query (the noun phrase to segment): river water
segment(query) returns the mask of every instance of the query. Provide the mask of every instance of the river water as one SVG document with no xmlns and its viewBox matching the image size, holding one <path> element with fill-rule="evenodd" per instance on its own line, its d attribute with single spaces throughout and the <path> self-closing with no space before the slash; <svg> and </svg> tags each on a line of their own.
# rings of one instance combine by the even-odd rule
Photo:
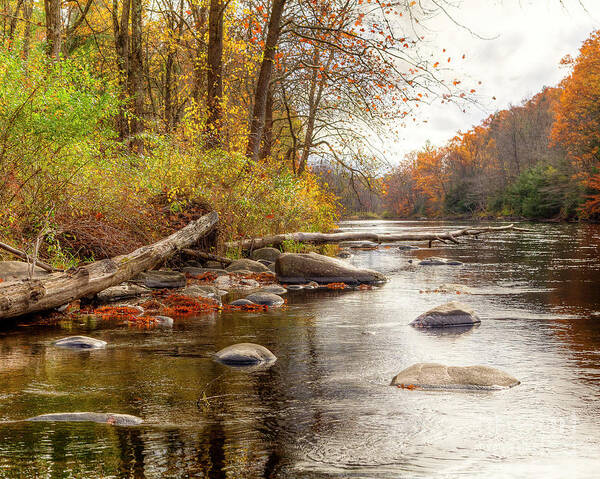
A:
<svg viewBox="0 0 600 479">
<path fill-rule="evenodd" d="M 87 322 L 45 326 L 8 325 L 0 331 L 0 477 L 81 478 L 263 478 L 538 477 L 599 477 L 600 461 L 600 228 L 596 225 L 531 225 L 533 232 L 496 234 L 455 244 L 405 252 L 394 246 L 358 252 L 348 261 L 386 273 L 391 279 L 385 286 L 366 291 L 288 293 L 288 308 L 264 313 L 218 313 L 177 321 L 173 330 L 147 330 Z M 483 364 L 503 369 L 523 382 L 511 390 L 490 392 L 433 392 L 403 390 L 388 386 L 392 377 L 407 366 L 422 361 L 459 365 Z M 483 320 L 481 326 L 468 332 L 429 333 L 406 326 L 419 314 L 446 301 L 459 299 L 473 307 Z M 263 344 L 278 356 L 278 361 L 267 371 L 243 372 L 213 362 L 210 354 L 237 341 Z M 142 426 L 124 427 L 97 424 L 31 423 L 19 421 L 33 415 L 66 411 L 125 412 L 145 418 Z M 441 231 L 464 225 L 456 223 L 364 221 L 342 223 L 342 229 L 387 232 L 420 230 Z M 69 334 L 85 334 L 108 341 L 107 350 L 76 352 L 54 348 L 52 341 Z M 416 260 L 432 255 L 461 260 L 464 266 L 418 266 Z M 473 294 L 460 295 L 429 292 L 444 283 L 458 283 L 470 287 Z"/>
</svg>

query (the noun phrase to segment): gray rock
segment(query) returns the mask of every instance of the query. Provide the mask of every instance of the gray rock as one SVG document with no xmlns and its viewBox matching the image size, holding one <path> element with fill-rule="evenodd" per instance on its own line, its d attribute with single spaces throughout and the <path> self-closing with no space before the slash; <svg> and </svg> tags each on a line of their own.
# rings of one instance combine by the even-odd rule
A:
<svg viewBox="0 0 600 479">
<path fill-rule="evenodd" d="M 399 245 L 398 248 L 400 250 L 416 250 L 420 249 L 419 247 L 411 245 Z"/>
<path fill-rule="evenodd" d="M 302 254 L 287 253 L 279 256 L 276 262 L 276 271 L 279 282 L 284 283 L 305 283 L 313 281 L 322 284 L 337 282 L 341 282 L 354 285 L 364 283 L 369 284 L 386 282 L 387 279 L 384 275 L 378 272 L 370 270 L 357 268 L 339 259 L 332 258 L 314 253 Z"/>
<path fill-rule="evenodd" d="M 226 347 L 215 354 L 215 359 L 224 364 L 236 366 L 250 366 L 265 363 L 272 363 L 276 361 L 276 356 L 269 350 L 263 346 L 251 343 L 241 343 Z"/>
<path fill-rule="evenodd" d="M 200 276 L 206 273 L 213 273 L 218 276 L 227 275 L 228 273 L 225 269 L 211 268 L 202 268 L 190 267 L 186 267 L 181 270 L 185 273 L 195 276 Z"/>
<path fill-rule="evenodd" d="M 107 344 L 105 341 L 97 339 L 84 336 L 72 336 L 63 338 L 54 342 L 55 346 L 63 348 L 76 349 L 101 349 L 105 348 Z"/>
<path fill-rule="evenodd" d="M 430 328 L 449 327 L 475 325 L 481 322 L 481 321 L 474 311 L 468 306 L 459 302 L 452 301 L 432 309 L 418 316 L 410 325 L 417 328 Z"/>
<path fill-rule="evenodd" d="M 146 287 L 155 289 L 172 288 L 182 288 L 186 286 L 187 282 L 185 275 L 181 272 L 169 271 L 149 271 L 141 274 L 141 278 Z"/>
<path fill-rule="evenodd" d="M 29 270 L 30 266 L 28 263 L 20 261 L 0 261 L 0 279 L 7 282 L 21 280 L 29 278 Z M 49 273 L 42 269 L 36 266 L 34 268 L 32 278 L 40 278 L 48 275 Z"/>
<path fill-rule="evenodd" d="M 174 320 L 170 317 L 164 316 L 158 315 L 160 316 L 153 316 L 158 320 L 155 324 L 162 327 L 169 328 L 173 326 L 174 322 Z"/>
<path fill-rule="evenodd" d="M 238 299 L 230 303 L 231 306 L 245 306 L 252 305 L 256 304 L 247 299 Z"/>
<path fill-rule="evenodd" d="M 257 292 L 249 295 L 245 298 L 256 304 L 272 307 L 278 307 L 284 304 L 284 300 L 279 296 L 275 294 L 266 292 Z"/>
<path fill-rule="evenodd" d="M 258 289 L 260 285 L 256 280 L 237 277 L 230 275 L 220 276 L 215 280 L 215 286 L 220 289 L 230 291 L 246 291 Z"/>
<path fill-rule="evenodd" d="M 276 273 L 276 263 L 274 263 L 270 265 L 269 264 L 268 268 L 270 272 Z"/>
<path fill-rule="evenodd" d="M 417 363 L 402 371 L 392 379 L 391 385 L 398 386 L 414 386 L 424 389 L 481 389 L 486 390 L 505 389 L 521 384 L 518 380 L 504 372 L 491 367 L 483 366 L 456 367 L 433 363 Z"/>
<path fill-rule="evenodd" d="M 190 261 L 186 261 L 184 265 L 186 267 L 194 267 L 201 268 L 202 266 L 203 265 L 199 262 L 195 260 L 188 260 Z"/>
<path fill-rule="evenodd" d="M 280 250 L 275 248 L 269 247 L 264 247 L 266 248 L 261 248 L 253 251 L 250 257 L 254 260 L 266 260 L 271 262 L 275 262 L 278 256 L 282 254 Z"/>
<path fill-rule="evenodd" d="M 101 302 L 112 302 L 141 296 L 150 292 L 148 289 L 139 285 L 126 283 L 122 283 L 122 284 L 108 288 L 100 292 L 96 295 L 96 299 Z"/>
<path fill-rule="evenodd" d="M 256 261 L 249 259 L 240 259 L 233 262 L 224 269 L 229 272 L 237 272 L 246 270 L 254 273 L 269 272 L 268 267 Z"/>
<path fill-rule="evenodd" d="M 302 290 L 304 289 L 304 285 L 292 284 L 286 286 L 288 291 L 297 291 Z"/>
<path fill-rule="evenodd" d="M 210 260 L 205 262 L 205 268 L 221 269 L 223 268 L 223 264 L 217 261 L 214 261 Z"/>
<path fill-rule="evenodd" d="M 89 422 L 102 423 L 120 426 L 131 426 L 140 424 L 144 421 L 140 418 L 135 416 L 124 414 L 105 413 L 83 412 L 73 412 L 71 413 L 54 413 L 41 415 L 26 419 L 26 421 L 41 422 Z"/>
<path fill-rule="evenodd" d="M 181 294 L 191 297 L 195 298 L 199 298 L 199 297 L 215 299 L 215 300 L 220 301 L 221 292 L 217 287 L 210 285 L 192 285 L 182 290 Z"/>
<path fill-rule="evenodd" d="M 270 261 L 262 259 L 257 260 L 257 262 L 258 262 L 268 267 L 269 267 L 274 264 L 274 261 Z"/>
<path fill-rule="evenodd" d="M 287 290 L 281 286 L 276 284 L 261 287 L 260 292 L 270 293 L 274 294 L 279 295 L 287 293 Z"/>
<path fill-rule="evenodd" d="M 426 266 L 435 265 L 453 265 L 458 266 L 463 264 L 462 262 L 454 260 L 450 260 L 442 258 L 436 257 L 431 257 L 423 260 L 419 262 L 419 265 L 428 265 Z"/>
</svg>

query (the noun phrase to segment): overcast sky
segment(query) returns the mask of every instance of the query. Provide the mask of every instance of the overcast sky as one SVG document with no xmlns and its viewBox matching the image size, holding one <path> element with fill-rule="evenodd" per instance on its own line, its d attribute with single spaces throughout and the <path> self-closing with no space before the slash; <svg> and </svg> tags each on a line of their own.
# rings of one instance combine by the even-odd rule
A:
<svg viewBox="0 0 600 479">
<path fill-rule="evenodd" d="M 398 163 L 407 152 L 420 148 L 429 140 L 435 145 L 442 145 L 460 130 L 465 131 L 478 124 L 493 112 L 521 102 L 539 92 L 543 86 L 555 86 L 569 72 L 558 64 L 567 53 L 575 57 L 581 45 L 593 30 L 600 28 L 600 0 L 581 0 L 586 9 L 581 7 L 579 0 L 563 0 L 564 7 L 559 0 L 462 0 L 460 8 L 453 11 L 453 18 L 487 40 L 477 38 L 467 31 L 458 27 L 447 17 L 441 15 L 427 25 L 432 30 L 430 49 L 441 51 L 444 47 L 448 51 L 442 54 L 452 57 L 455 71 L 447 73 L 477 88 L 479 106 L 471 107 L 465 112 L 453 105 L 442 105 L 438 103 L 420 109 L 418 122 L 409 124 L 399 131 L 399 136 L 392 143 L 386 142 L 387 157 L 391 163 Z"/>
</svg>

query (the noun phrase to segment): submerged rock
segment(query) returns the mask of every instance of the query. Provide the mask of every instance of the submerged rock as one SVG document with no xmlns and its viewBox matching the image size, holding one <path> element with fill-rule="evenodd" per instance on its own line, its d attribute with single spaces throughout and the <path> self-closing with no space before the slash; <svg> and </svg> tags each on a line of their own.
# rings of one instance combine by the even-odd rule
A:
<svg viewBox="0 0 600 479">
<path fill-rule="evenodd" d="M 481 321 L 474 311 L 468 306 L 462 303 L 456 301 L 452 301 L 445 304 L 441 305 L 426 312 L 417 317 L 410 325 L 417 328 L 430 328 L 449 327 L 474 325 L 480 323 Z"/>
<path fill-rule="evenodd" d="M 141 296 L 150 292 L 147 288 L 135 284 L 123 283 L 122 284 L 110 287 L 100 292 L 96 295 L 96 299 L 101 302 L 112 302 Z"/>
<path fill-rule="evenodd" d="M 155 324 L 162 327 L 169 328 L 173 326 L 174 322 L 174 320 L 170 317 L 164 316 L 158 315 L 160 316 L 154 316 L 154 317 L 157 321 Z"/>
<path fill-rule="evenodd" d="M 131 426 L 140 424 L 144 421 L 140 418 L 135 416 L 125 414 L 107 413 L 81 412 L 73 412 L 71 413 L 55 413 L 45 414 L 26 419 L 26 421 L 39 422 L 89 422 L 102 423 L 120 426 Z"/>
<path fill-rule="evenodd" d="M 270 293 L 274 294 L 279 295 L 287 293 L 287 290 L 283 287 L 279 285 L 275 284 L 272 285 L 262 286 L 259 292 Z"/>
<path fill-rule="evenodd" d="M 229 272 L 249 271 L 255 273 L 268 272 L 270 271 L 268 267 L 256 261 L 249 259 L 240 259 L 233 262 L 228 266 L 224 269 Z"/>
<path fill-rule="evenodd" d="M 158 289 L 169 288 L 173 289 L 178 288 L 182 288 L 186 286 L 187 282 L 185 275 L 181 272 L 169 271 L 162 271 L 149 271 L 141 274 L 141 278 L 145 286 L 149 288 Z"/>
<path fill-rule="evenodd" d="M 101 349 L 105 348 L 107 344 L 105 341 L 89 337 L 83 336 L 70 336 L 58 340 L 54 342 L 55 346 L 63 348 L 76 349 Z"/>
<path fill-rule="evenodd" d="M 464 285 L 457 284 L 451 283 L 446 283 L 439 286 L 436 290 L 442 293 L 459 294 L 472 294 L 472 290 L 468 287 Z"/>
<path fill-rule="evenodd" d="M 272 307 L 278 307 L 284 304 L 284 300 L 279 296 L 275 294 L 267 292 L 258 292 L 250 294 L 245 298 L 250 301 L 256 304 Z"/>
<path fill-rule="evenodd" d="M 215 359 L 223 364 L 237 366 L 251 366 L 255 365 L 275 362 L 277 358 L 272 352 L 263 346 L 252 343 L 241 343 L 229 346 L 221 350 L 215 354 Z"/>
<path fill-rule="evenodd" d="M 433 363 L 417 363 L 402 371 L 392 379 L 391 385 L 398 386 L 414 386 L 424 389 L 485 389 L 489 390 L 509 388 L 521 384 L 517 379 L 500 370 L 485 366 L 456 367 Z"/>
<path fill-rule="evenodd" d="M 450 260 L 443 258 L 435 257 L 431 257 L 423 260 L 419 262 L 419 265 L 449 265 L 458 266 L 463 264 L 462 262 L 454 260 Z"/>
<path fill-rule="evenodd" d="M 272 247 L 264 247 L 266 248 L 261 248 L 253 251 L 250 257 L 254 260 L 266 260 L 271 262 L 275 262 L 278 256 L 279 256 L 283 253 L 280 250 Z"/>
<path fill-rule="evenodd" d="M 276 264 L 276 272 L 279 281 L 283 283 L 305 283 L 313 281 L 322 284 L 341 282 L 354 285 L 364 283 L 371 284 L 384 282 L 388 280 L 384 275 L 378 272 L 366 269 L 359 269 L 339 259 L 332 258 L 314 253 L 303 254 L 285 253 L 278 257 Z"/>
<path fill-rule="evenodd" d="M 419 247 L 411 245 L 399 245 L 398 248 L 400 250 L 405 250 L 403 251 L 410 250 L 415 250 L 420 249 Z"/>
<path fill-rule="evenodd" d="M 30 266 L 28 263 L 20 261 L 0 261 L 0 279 L 7 282 L 28 279 Z M 34 266 L 32 278 L 40 278 L 48 275 L 49 273 L 41 268 Z"/>
<path fill-rule="evenodd" d="M 251 301 L 247 299 L 238 299 L 230 303 L 231 306 L 248 306 L 256 304 Z"/>
</svg>

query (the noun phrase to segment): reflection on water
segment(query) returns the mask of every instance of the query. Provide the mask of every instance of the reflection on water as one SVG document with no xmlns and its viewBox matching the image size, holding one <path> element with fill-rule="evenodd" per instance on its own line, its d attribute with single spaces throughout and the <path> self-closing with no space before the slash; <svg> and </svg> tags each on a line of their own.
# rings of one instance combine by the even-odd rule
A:
<svg viewBox="0 0 600 479">
<path fill-rule="evenodd" d="M 0 332 L 0 477 L 296 478 L 470 477 L 564 477 L 595 477 L 600 467 L 597 451 L 600 433 L 600 230 L 597 226 L 533 225 L 533 232 L 500 234 L 454 246 L 404 251 L 394 248 L 358 252 L 348 261 L 385 272 L 391 279 L 386 286 L 368 291 L 290 293 L 288 309 L 260 313 L 222 313 L 176 322 L 175 329 L 147 331 L 107 325 L 86 324 L 43 328 L 11 327 Z M 484 364 L 502 368 L 522 381 L 520 387 L 498 392 L 407 391 L 387 386 L 394 374 L 419 360 L 459 365 Z M 460 299 L 473 307 L 482 319 L 481 327 L 433 335 L 407 326 L 418 314 L 449 299 Z M 279 357 L 273 368 L 246 373 L 219 364 L 211 360 L 211 353 L 236 342 L 254 342 L 265 345 Z M 19 420 L 40 414 L 63 411 L 88 411 L 128 413 L 143 417 L 143 426 L 123 428 L 97 424 L 27 423 Z M 51 347 L 51 342 L 64 335 L 84 333 L 108 341 L 107 350 L 75 352 Z M 368 222 L 343 223 L 343 229 L 395 232 L 417 228 L 435 231 L 449 228 L 442 223 Z M 461 260 L 464 266 L 418 266 L 416 260 L 432 255 Z M 424 293 L 448 282 L 468 285 L 472 295 Z"/>
</svg>

